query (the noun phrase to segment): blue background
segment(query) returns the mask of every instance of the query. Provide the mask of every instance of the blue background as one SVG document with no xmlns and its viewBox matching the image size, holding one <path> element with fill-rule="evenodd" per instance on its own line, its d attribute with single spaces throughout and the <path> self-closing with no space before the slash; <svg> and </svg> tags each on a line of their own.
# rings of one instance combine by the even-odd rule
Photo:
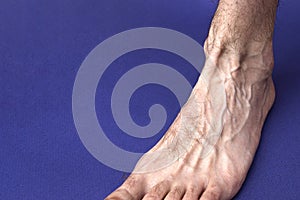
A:
<svg viewBox="0 0 300 200">
<path fill-rule="evenodd" d="M 218 1 L 188 0 L 183 1 L 175 0 L 146 1 L 134 0 L 120 1 L 114 0 L 54 0 L 50 1 L 32 0 L 9 0 L 0 2 L 0 154 L 0 200 L 29 199 L 102 199 L 126 179 L 127 174 L 109 168 L 97 161 L 83 146 L 77 134 L 72 117 L 72 89 L 76 74 L 83 60 L 94 47 L 109 37 L 122 31 L 139 27 L 152 26 L 163 27 L 176 30 L 188 35 L 203 45 L 211 20 Z M 300 131 L 300 73 L 299 60 L 300 38 L 299 1 L 286 1 L 282 0 L 278 10 L 274 40 L 275 62 L 274 78 L 277 91 L 276 102 L 265 124 L 261 143 L 245 184 L 235 199 L 241 200 L 252 199 L 280 199 L 295 200 L 300 198 L 300 162 L 299 157 Z M 166 52 L 151 50 L 142 50 L 125 55 L 114 62 L 104 78 L 100 80 L 96 100 L 96 106 L 100 123 L 105 124 L 105 128 L 115 132 L 111 136 L 112 141 L 118 143 L 117 139 L 122 133 L 116 127 L 111 118 L 109 100 L 113 86 L 111 82 L 120 76 L 125 68 L 130 68 L 137 64 L 155 62 L 167 64 L 179 70 L 188 77 L 191 83 L 195 83 L 197 74 L 188 63 Z M 136 106 L 131 107 L 133 118 L 137 123 L 146 124 L 148 119 L 146 114 L 148 105 L 159 102 L 165 106 L 169 115 L 168 121 L 162 132 L 152 138 L 137 141 L 123 135 L 125 142 L 118 145 L 138 151 L 145 151 L 158 140 L 174 118 L 179 109 L 178 103 L 170 91 L 156 85 L 149 85 L 142 88 L 133 95 L 131 103 Z M 151 95 L 146 93 L 151 90 Z"/>
</svg>

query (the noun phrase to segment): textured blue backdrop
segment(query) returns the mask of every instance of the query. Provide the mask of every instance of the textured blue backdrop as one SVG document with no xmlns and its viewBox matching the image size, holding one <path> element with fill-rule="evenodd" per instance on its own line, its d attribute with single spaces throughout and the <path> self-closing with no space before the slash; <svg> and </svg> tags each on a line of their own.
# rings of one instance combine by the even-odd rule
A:
<svg viewBox="0 0 300 200">
<path fill-rule="evenodd" d="M 147 1 L 133 0 L 54 0 L 50 1 L 30 0 L 7 0 L 0 2 L 0 149 L 0 199 L 6 200 L 23 199 L 68 199 L 81 200 L 102 199 L 119 185 L 125 178 L 127 174 L 108 168 L 92 157 L 82 144 L 77 134 L 72 117 L 72 89 L 76 73 L 85 57 L 97 44 L 116 33 L 133 28 L 151 26 L 170 28 L 186 34 L 203 44 L 217 1 L 189 0 L 184 1 L 174 0 Z M 299 1 L 286 1 L 282 0 L 278 11 L 274 41 L 275 57 L 275 65 L 274 78 L 277 90 L 277 99 L 265 125 L 260 146 L 244 186 L 235 199 L 241 200 L 270 199 L 280 199 L 295 200 L 300 198 L 300 159 L 300 113 L 300 69 L 299 64 L 300 34 Z M 156 142 L 178 112 L 179 106 L 173 95 L 164 88 L 157 86 L 144 86 L 133 97 L 131 103 L 137 105 L 131 108 L 134 120 L 141 124 L 148 122 L 142 106 L 158 102 L 166 106 L 169 116 L 168 121 L 163 131 L 154 137 L 138 142 L 120 135 L 111 118 L 109 100 L 112 87 L 111 81 L 119 77 L 125 67 L 130 68 L 137 64 L 152 62 L 159 62 L 172 66 L 188 76 L 191 82 L 195 83 L 197 75 L 186 62 L 166 52 L 150 50 L 140 50 L 123 56 L 112 64 L 111 68 L 99 83 L 96 101 L 96 106 L 100 122 L 105 125 L 105 129 L 116 132 L 116 135 L 111 135 L 111 140 L 124 147 L 143 152 Z M 117 137 L 124 137 L 125 142 L 118 142 Z M 141 103 L 139 99 L 145 100 L 145 104 Z M 148 90 L 153 94 L 149 98 Z"/>
</svg>

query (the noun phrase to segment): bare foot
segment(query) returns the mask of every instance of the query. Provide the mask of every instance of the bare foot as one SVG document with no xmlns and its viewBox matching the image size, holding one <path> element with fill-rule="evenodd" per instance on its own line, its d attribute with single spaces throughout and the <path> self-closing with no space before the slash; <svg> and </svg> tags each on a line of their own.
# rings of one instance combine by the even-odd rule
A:
<svg viewBox="0 0 300 200">
<path fill-rule="evenodd" d="M 125 200 L 156 199 L 177 200 L 181 199 L 188 200 L 209 200 L 230 199 L 237 193 L 245 179 L 259 143 L 262 127 L 268 112 L 274 101 L 275 93 L 271 75 L 273 67 L 272 34 L 277 0 L 265 0 L 261 1 L 251 0 L 221 0 L 213 20 L 209 35 L 204 47 L 207 56 L 207 60 L 202 73 L 192 92 L 190 97 L 165 135 L 154 147 L 141 158 L 132 174 L 120 187 L 106 198 L 107 200 L 118 199 Z M 247 9 L 254 12 L 243 12 Z"/>
<path fill-rule="evenodd" d="M 220 199 L 230 199 L 237 193 L 246 177 L 249 168 L 251 164 L 260 139 L 261 130 L 267 114 L 273 103 L 275 94 L 271 77 L 272 63 L 271 53 L 268 62 L 259 59 L 263 56 L 246 58 L 240 67 L 232 67 L 229 73 L 224 67 L 217 67 L 213 61 L 208 60 L 198 81 L 193 90 L 189 100 L 178 115 L 176 119 L 160 142 L 149 151 L 138 163 L 133 173 L 122 186 L 110 195 L 106 199 L 122 199 L 126 200 L 151 199 L 186 199 L 190 200 L 197 199 L 205 200 Z M 270 45 L 264 54 L 268 57 Z"/>
</svg>

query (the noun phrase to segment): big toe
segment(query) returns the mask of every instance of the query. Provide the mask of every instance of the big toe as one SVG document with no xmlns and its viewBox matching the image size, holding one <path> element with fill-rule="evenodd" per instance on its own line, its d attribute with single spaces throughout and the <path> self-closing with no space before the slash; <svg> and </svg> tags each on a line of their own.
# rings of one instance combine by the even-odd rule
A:
<svg viewBox="0 0 300 200">
<path fill-rule="evenodd" d="M 123 184 L 123 185 L 116 190 L 107 197 L 106 200 L 137 200 L 141 199 L 144 193 L 144 190 L 143 179 L 139 177 L 135 176 L 130 176 Z"/>
<path fill-rule="evenodd" d="M 129 191 L 125 189 L 120 188 L 116 190 L 107 197 L 106 196 L 105 200 L 135 200 L 134 198 Z"/>
</svg>

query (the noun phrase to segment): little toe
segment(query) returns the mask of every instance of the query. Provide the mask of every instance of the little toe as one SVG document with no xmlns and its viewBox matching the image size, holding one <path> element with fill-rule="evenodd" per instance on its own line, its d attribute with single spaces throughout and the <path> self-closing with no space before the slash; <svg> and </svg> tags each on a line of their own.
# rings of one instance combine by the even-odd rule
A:
<svg viewBox="0 0 300 200">
<path fill-rule="evenodd" d="M 200 198 L 200 200 L 217 200 L 221 199 L 221 190 L 217 188 L 208 187 L 203 193 Z"/>
</svg>

